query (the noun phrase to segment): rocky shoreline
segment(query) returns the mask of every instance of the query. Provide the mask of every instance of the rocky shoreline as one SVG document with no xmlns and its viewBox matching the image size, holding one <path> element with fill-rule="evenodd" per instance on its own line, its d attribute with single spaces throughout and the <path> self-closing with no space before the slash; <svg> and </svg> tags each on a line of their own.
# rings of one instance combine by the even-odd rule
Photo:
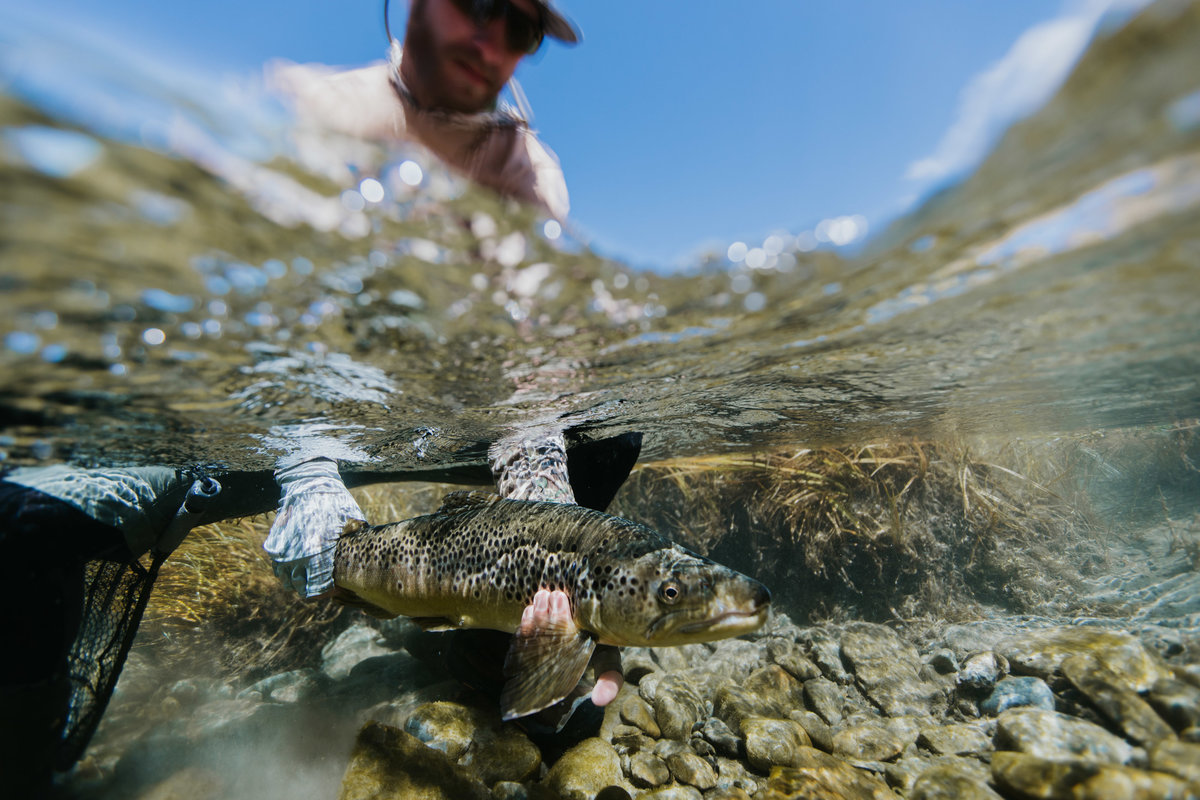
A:
<svg viewBox="0 0 1200 800">
<path fill-rule="evenodd" d="M 1193 628 L 1150 626 L 1133 635 L 1116 620 L 1059 624 L 1014 618 L 945 627 L 935 635 L 904 633 L 866 621 L 801 628 L 781 614 L 755 636 L 703 645 L 623 652 L 627 684 L 613 704 L 602 710 L 585 705 L 560 735 L 534 725 L 501 724 L 494 702 L 447 678 L 444 635 L 424 633 L 405 620 L 354 624 L 325 646 L 321 668 L 280 673 L 240 689 L 206 678 L 173 681 L 135 702 L 136 686 L 153 675 L 135 662 L 88 758 L 63 787 L 74 796 L 164 798 L 270 797 L 550 799 L 683 798 L 782 800 L 786 798 L 1200 798 L 1200 663 L 1184 663 L 1196 647 Z"/>
</svg>

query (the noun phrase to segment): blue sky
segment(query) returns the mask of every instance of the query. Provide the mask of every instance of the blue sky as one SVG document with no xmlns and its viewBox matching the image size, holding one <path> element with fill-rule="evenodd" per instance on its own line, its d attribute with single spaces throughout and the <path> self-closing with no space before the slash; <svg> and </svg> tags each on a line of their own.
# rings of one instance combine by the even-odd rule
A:
<svg viewBox="0 0 1200 800">
<path fill-rule="evenodd" d="M 575 49 L 551 43 L 517 72 L 536 113 L 535 124 L 562 162 L 572 196 L 572 223 L 598 250 L 636 265 L 666 267 L 689 262 L 705 247 L 722 252 L 736 239 L 755 247 L 771 232 L 804 233 L 828 218 L 859 214 L 875 229 L 932 189 L 968 169 L 1011 120 L 1035 108 L 1059 83 L 1105 10 L 1129 10 L 1142 0 L 905 0 L 567 0 L 559 4 L 582 28 L 585 41 Z M 152 4 L 139 0 L 39 0 L 38 4 L 0 0 L 0 6 L 104 38 L 199 77 L 254 74 L 271 57 L 354 66 L 383 56 L 382 0 L 237 0 Z M 406 4 L 393 2 L 393 30 L 401 36 Z"/>
</svg>

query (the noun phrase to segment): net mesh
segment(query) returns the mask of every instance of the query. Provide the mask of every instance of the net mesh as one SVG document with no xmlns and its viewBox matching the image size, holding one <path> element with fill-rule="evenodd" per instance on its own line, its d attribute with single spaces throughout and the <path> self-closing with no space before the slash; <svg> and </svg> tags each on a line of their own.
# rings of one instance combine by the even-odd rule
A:
<svg viewBox="0 0 1200 800">
<path fill-rule="evenodd" d="M 84 576 L 84 597 L 80 627 L 68 656 L 68 673 L 70 684 L 69 710 L 57 757 L 56 769 L 67 770 L 79 759 L 98 724 L 110 699 L 145 609 L 160 561 L 152 561 L 148 567 L 137 561 L 92 560 L 86 565 Z"/>
</svg>

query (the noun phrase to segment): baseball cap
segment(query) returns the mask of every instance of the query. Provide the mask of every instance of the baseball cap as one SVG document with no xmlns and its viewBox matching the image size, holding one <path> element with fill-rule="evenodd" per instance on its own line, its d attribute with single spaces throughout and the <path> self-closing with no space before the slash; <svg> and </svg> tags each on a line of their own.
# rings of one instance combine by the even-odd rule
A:
<svg viewBox="0 0 1200 800">
<path fill-rule="evenodd" d="M 533 0 L 541 9 L 543 14 L 545 34 L 567 44 L 577 44 L 580 40 L 581 34 L 577 27 L 559 11 L 551 0 Z"/>
</svg>

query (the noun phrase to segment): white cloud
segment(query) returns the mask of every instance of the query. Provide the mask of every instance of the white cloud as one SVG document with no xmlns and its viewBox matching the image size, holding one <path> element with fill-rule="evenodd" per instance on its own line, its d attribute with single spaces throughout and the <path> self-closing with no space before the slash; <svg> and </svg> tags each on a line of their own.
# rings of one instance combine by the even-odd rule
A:
<svg viewBox="0 0 1200 800">
<path fill-rule="evenodd" d="M 1034 26 L 1020 36 L 1004 57 L 970 80 L 962 92 L 956 117 L 932 154 L 910 164 L 905 178 L 928 185 L 961 173 L 979 162 L 1005 129 L 1014 121 L 1029 114 L 1042 105 L 1061 84 L 1085 48 L 1100 21 L 1110 12 L 1126 14 L 1147 4 L 1149 0 L 1075 0 L 1066 4 L 1058 17 Z"/>
</svg>

